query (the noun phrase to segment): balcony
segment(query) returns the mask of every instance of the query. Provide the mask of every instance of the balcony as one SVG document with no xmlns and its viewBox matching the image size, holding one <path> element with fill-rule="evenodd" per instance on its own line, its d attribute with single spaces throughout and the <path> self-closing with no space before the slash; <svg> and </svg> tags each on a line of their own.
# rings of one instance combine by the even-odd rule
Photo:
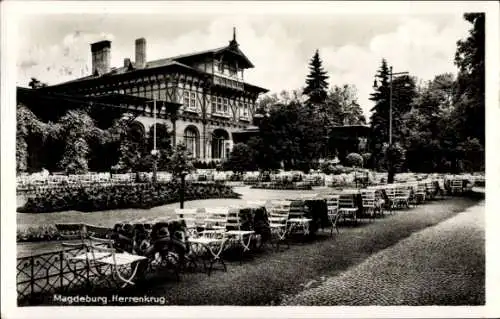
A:
<svg viewBox="0 0 500 319">
<path fill-rule="evenodd" d="M 244 89 L 244 83 L 238 80 L 226 77 L 218 76 L 219 75 L 214 75 L 214 82 L 213 80 L 214 85 L 216 85 L 228 88 L 234 89 L 239 91 L 243 91 Z"/>
</svg>

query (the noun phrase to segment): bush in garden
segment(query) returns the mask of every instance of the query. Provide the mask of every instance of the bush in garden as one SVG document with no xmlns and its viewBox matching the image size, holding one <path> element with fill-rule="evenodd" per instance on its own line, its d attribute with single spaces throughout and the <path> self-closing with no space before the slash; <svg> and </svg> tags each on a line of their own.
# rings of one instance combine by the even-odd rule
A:
<svg viewBox="0 0 500 319">
<path fill-rule="evenodd" d="M 346 172 L 346 168 L 344 166 L 340 165 L 336 165 L 332 167 L 332 169 L 331 173 L 335 175 L 337 175 L 342 174 Z"/>
<path fill-rule="evenodd" d="M 17 234 L 16 238 L 17 242 L 34 241 L 46 241 L 59 239 L 60 235 L 54 225 L 40 225 L 38 226 L 30 227 L 24 230 L 17 230 Z"/>
<path fill-rule="evenodd" d="M 368 163 L 369 165 L 372 155 L 371 153 L 363 153 L 362 155 L 364 166 L 365 167 L 369 166 Z"/>
<path fill-rule="evenodd" d="M 345 161 L 348 166 L 355 167 L 362 167 L 363 165 L 363 158 L 360 154 L 356 153 L 351 153 L 346 156 Z"/>
<path fill-rule="evenodd" d="M 63 187 L 56 189 L 51 189 L 38 192 L 35 197 L 29 198 L 24 206 L 18 209 L 19 212 L 28 213 L 41 213 L 72 210 L 91 212 L 111 209 L 132 208 L 149 208 L 179 201 L 179 191 L 180 187 L 179 182 L 175 181 L 154 184 L 146 183 L 135 184 L 113 185 L 106 186 L 100 185 Z M 221 184 L 208 184 L 186 183 L 185 192 L 185 200 L 191 200 L 213 198 L 237 198 L 239 195 L 234 192 L 231 187 Z"/>
</svg>

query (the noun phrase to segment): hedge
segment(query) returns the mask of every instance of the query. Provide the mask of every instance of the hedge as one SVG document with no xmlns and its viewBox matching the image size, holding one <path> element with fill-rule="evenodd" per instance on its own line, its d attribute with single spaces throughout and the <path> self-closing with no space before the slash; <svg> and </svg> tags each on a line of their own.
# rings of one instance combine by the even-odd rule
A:
<svg viewBox="0 0 500 319">
<path fill-rule="evenodd" d="M 138 208 L 145 209 L 171 203 L 178 202 L 180 198 L 180 184 L 176 181 L 154 184 L 148 183 L 133 184 L 123 185 L 97 185 L 76 187 L 64 187 L 56 189 L 49 189 L 38 192 L 34 197 L 28 198 L 26 204 L 22 207 L 18 208 L 18 212 L 27 213 L 43 213 L 72 210 L 87 212 L 115 209 L 132 208 Z M 218 183 L 192 183 L 186 182 L 185 193 L 184 200 L 191 200 L 215 198 L 239 198 L 239 194 L 235 193 L 231 187 Z"/>
</svg>

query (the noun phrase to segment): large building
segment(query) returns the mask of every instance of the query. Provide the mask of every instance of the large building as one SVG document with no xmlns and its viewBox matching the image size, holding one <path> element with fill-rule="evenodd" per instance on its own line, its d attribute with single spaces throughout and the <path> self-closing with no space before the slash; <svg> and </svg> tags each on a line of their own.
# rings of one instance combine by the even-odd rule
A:
<svg viewBox="0 0 500 319">
<path fill-rule="evenodd" d="M 37 89 L 50 95 L 82 97 L 120 107 L 125 111 L 135 114 L 135 121 L 147 135 L 155 121 L 153 113 L 156 104 L 156 122 L 166 124 L 172 131 L 172 139 L 174 144 L 182 140 L 195 158 L 202 160 L 221 159 L 227 157 L 233 143 L 232 133 L 247 128 L 252 122 L 258 95 L 268 90 L 245 82 L 244 72 L 254 66 L 240 49 L 233 29 L 233 38 L 227 46 L 201 52 L 191 53 L 153 61 L 147 61 L 146 39 L 142 38 L 135 40 L 135 61 L 125 58 L 121 67 L 111 67 L 111 41 L 102 41 L 91 44 L 92 62 L 92 74 L 72 81 Z"/>
</svg>

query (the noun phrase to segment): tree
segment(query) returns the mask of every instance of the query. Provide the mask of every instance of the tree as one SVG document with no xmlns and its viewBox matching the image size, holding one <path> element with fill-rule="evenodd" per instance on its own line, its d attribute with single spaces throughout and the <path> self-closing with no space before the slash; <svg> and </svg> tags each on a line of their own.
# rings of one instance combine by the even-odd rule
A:
<svg viewBox="0 0 500 319">
<path fill-rule="evenodd" d="M 454 61 L 458 68 L 457 86 L 454 99 L 455 103 L 455 116 L 458 120 L 458 126 L 455 128 L 463 141 L 469 137 L 478 139 L 480 143 L 484 146 L 485 140 L 485 13 L 466 13 L 463 18 L 473 25 L 469 31 L 469 35 L 466 39 L 457 41 L 457 49 Z"/>
<path fill-rule="evenodd" d="M 174 151 L 170 157 L 169 161 L 170 163 L 169 167 L 169 171 L 171 172 L 174 177 L 181 177 L 186 175 L 193 171 L 194 167 L 191 155 L 183 143 L 178 143 L 175 147 Z"/>
<path fill-rule="evenodd" d="M 383 153 L 382 150 L 384 145 L 388 140 L 388 135 L 389 103 L 389 70 L 386 59 L 382 59 L 381 65 L 375 77 L 376 78 L 374 87 L 375 92 L 371 94 L 370 99 L 371 101 L 375 102 L 375 106 L 370 110 L 372 113 L 370 119 L 371 130 L 370 147 L 373 156 L 372 163 L 374 168 L 380 168 L 380 162 L 383 157 Z"/>
<path fill-rule="evenodd" d="M 319 51 L 317 49 L 309 64 L 310 72 L 306 79 L 306 86 L 303 91 L 303 94 L 308 96 L 308 101 L 311 103 L 323 103 L 327 96 L 327 91 L 328 85 L 327 81 L 328 77 L 327 72 L 323 69 L 322 62 L 319 55 Z"/>
<path fill-rule="evenodd" d="M 246 171 L 252 171 L 256 169 L 255 160 L 254 161 L 255 156 L 252 149 L 247 145 L 242 143 L 238 143 L 234 145 L 227 162 L 226 163 L 226 168 L 236 173 L 241 174 Z"/>
<path fill-rule="evenodd" d="M 366 120 L 363 114 L 363 112 L 357 101 L 357 91 L 355 86 L 346 84 L 342 86 L 334 86 L 328 93 L 326 114 L 328 114 L 330 122 L 336 125 L 353 125 L 366 124 Z"/>
<path fill-rule="evenodd" d="M 88 172 L 88 160 L 89 148 L 87 139 L 89 134 L 94 128 L 94 121 L 87 113 L 82 110 L 69 110 L 58 122 L 61 127 L 61 134 L 64 138 L 64 144 L 65 146 L 63 156 L 59 163 L 59 167 L 64 170 L 68 174 L 83 174 Z"/>
<path fill-rule="evenodd" d="M 160 124 L 156 124 L 156 147 L 159 152 L 158 170 L 167 170 L 169 163 L 169 158 L 172 153 L 171 135 L 166 124 L 158 123 Z M 148 133 L 147 148 L 146 154 L 143 155 L 148 159 L 148 162 L 153 160 L 150 153 L 154 146 L 154 128 L 155 127 L 151 126 Z"/>
<path fill-rule="evenodd" d="M 356 153 L 351 153 L 347 155 L 345 159 L 347 165 L 353 167 L 362 167 L 363 165 L 363 158 L 360 154 Z"/>
<path fill-rule="evenodd" d="M 384 151 L 385 157 L 385 161 L 388 172 L 388 183 L 393 183 L 395 173 L 402 170 L 406 158 L 405 155 L 405 149 L 398 143 L 394 143 L 384 148 L 386 149 Z"/>
</svg>

